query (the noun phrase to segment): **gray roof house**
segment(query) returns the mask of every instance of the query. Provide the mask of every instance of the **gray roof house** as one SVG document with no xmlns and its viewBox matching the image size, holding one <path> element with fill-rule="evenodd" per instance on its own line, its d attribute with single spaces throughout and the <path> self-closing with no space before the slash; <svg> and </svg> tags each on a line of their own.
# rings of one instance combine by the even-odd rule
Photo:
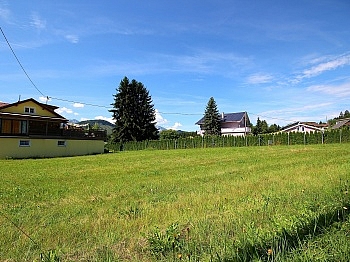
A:
<svg viewBox="0 0 350 262">
<path fill-rule="evenodd" d="M 229 136 L 227 135 L 236 136 L 244 136 L 251 133 L 250 123 L 249 118 L 247 112 L 238 112 L 236 113 L 222 113 L 221 116 L 221 134 L 224 135 Z M 200 126 L 200 131 L 198 132 L 200 135 L 204 135 L 204 118 L 203 116 L 200 120 L 195 123 L 195 124 Z"/>
<path fill-rule="evenodd" d="M 338 129 L 346 126 L 350 126 L 350 118 L 343 118 L 345 119 L 341 119 L 337 120 L 336 124 L 331 128 L 333 129 Z"/>
</svg>

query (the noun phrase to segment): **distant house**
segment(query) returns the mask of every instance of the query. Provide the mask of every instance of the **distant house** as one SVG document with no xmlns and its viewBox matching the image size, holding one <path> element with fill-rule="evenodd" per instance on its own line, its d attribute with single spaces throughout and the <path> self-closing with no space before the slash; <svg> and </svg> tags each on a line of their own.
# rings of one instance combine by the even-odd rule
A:
<svg viewBox="0 0 350 262">
<path fill-rule="evenodd" d="M 104 140 L 106 136 L 105 131 L 96 131 L 92 132 L 81 129 L 74 128 L 68 125 L 68 120 L 54 111 L 59 107 L 41 103 L 33 99 L 26 99 L 28 100 L 19 101 L 15 103 L 0 103 L 0 158 L 19 158 L 42 157 L 70 156 L 100 153 L 104 153 Z"/>
<path fill-rule="evenodd" d="M 298 122 L 293 123 L 286 126 L 281 129 L 281 132 L 287 132 L 285 133 L 294 132 L 310 133 L 313 132 L 321 132 L 325 130 L 325 127 L 326 129 L 328 125 L 326 124 L 319 124 L 315 122 L 302 122 L 298 121 Z"/>
<path fill-rule="evenodd" d="M 337 129 L 342 128 L 348 126 L 349 128 L 350 124 L 350 118 L 343 118 L 345 119 L 341 119 L 337 120 L 336 124 L 331 128 L 333 129 Z"/>
<path fill-rule="evenodd" d="M 240 112 L 236 113 L 222 113 L 221 116 L 221 134 L 225 136 L 244 136 L 251 133 L 250 123 L 248 115 L 246 112 Z M 205 130 L 204 129 L 204 117 L 195 123 L 200 126 L 200 131 L 198 132 L 200 135 L 204 135 Z"/>
</svg>

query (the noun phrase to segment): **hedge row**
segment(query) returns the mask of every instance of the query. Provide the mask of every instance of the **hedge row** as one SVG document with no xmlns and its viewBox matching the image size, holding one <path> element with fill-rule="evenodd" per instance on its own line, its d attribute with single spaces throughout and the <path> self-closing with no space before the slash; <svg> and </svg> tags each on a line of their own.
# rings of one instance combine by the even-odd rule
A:
<svg viewBox="0 0 350 262">
<path fill-rule="evenodd" d="M 343 143 L 350 143 L 350 129 L 341 129 L 339 130 L 334 130 L 322 132 L 309 133 L 287 133 L 267 134 L 255 136 L 251 135 L 245 137 L 243 136 L 203 136 L 205 137 L 198 136 L 191 138 L 181 138 L 174 140 L 149 140 L 137 142 L 135 141 L 123 143 L 110 143 L 106 146 L 109 151 L 125 151 L 149 149 L 164 150 L 176 149 L 199 148 L 222 147 L 262 146 L 273 145 L 297 145 Z"/>
</svg>

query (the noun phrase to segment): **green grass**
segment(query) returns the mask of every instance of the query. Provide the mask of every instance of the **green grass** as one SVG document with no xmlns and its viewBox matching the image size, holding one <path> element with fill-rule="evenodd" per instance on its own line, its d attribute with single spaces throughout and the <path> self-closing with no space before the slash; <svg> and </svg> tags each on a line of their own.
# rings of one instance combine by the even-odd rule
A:
<svg viewBox="0 0 350 262">
<path fill-rule="evenodd" d="M 344 222 L 340 223 L 335 223 L 331 226 L 323 230 L 321 235 L 314 237 L 307 238 L 299 247 L 282 259 L 285 261 L 298 261 L 302 262 L 307 261 L 350 261 L 350 218 L 349 215 Z"/>
<path fill-rule="evenodd" d="M 103 155 L 50 159 L 0 160 L 0 224 L 0 260 L 5 261 L 32 261 L 52 249 L 64 261 L 152 261 L 156 259 L 169 261 L 182 259 L 193 261 L 236 261 L 286 259 L 296 260 L 300 253 L 304 254 L 305 245 L 311 247 L 317 238 L 322 239 L 328 234 L 333 238 L 332 228 L 340 221 L 347 219 L 349 200 L 348 190 L 350 177 L 350 144 L 335 144 L 330 145 L 195 149 L 164 151 L 137 151 Z M 337 261 L 344 261 L 345 256 L 341 256 Z M 340 240 L 345 242 L 344 237 L 336 236 Z M 30 240 L 21 230 L 30 235 Z"/>
</svg>

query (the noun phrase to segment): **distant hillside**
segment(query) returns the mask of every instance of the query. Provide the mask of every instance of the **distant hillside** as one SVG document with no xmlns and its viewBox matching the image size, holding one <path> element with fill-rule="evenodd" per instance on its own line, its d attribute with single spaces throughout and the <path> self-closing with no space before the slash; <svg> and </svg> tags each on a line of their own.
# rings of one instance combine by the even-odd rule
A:
<svg viewBox="0 0 350 262">
<path fill-rule="evenodd" d="M 92 127 L 93 126 L 96 124 L 102 129 L 108 130 L 107 131 L 107 135 L 109 135 L 111 134 L 113 129 L 115 125 L 105 120 L 84 120 L 86 121 L 81 121 L 77 123 L 81 125 L 88 124 Z"/>
<path fill-rule="evenodd" d="M 161 126 L 156 126 L 156 127 L 160 132 L 166 130 L 167 130 L 167 129 Z"/>
</svg>

